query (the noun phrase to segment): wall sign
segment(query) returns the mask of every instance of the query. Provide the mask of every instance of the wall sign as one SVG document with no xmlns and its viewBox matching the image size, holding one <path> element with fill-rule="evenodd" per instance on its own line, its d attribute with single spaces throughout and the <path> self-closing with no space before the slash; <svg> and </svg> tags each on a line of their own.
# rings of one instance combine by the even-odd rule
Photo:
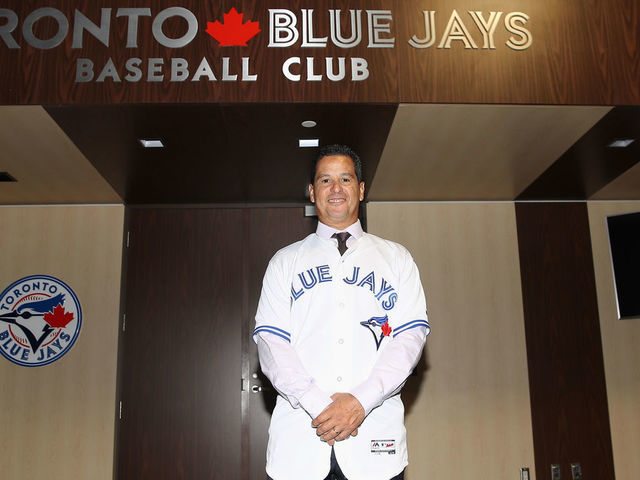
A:
<svg viewBox="0 0 640 480">
<path fill-rule="evenodd" d="M 50 50 L 70 41 L 72 50 L 84 48 L 86 37 L 92 36 L 108 49 L 116 47 L 115 42 L 126 40 L 126 49 L 136 49 L 141 42 L 155 42 L 166 48 L 176 52 L 192 43 L 198 35 L 208 35 L 222 47 L 244 46 L 262 31 L 259 22 L 247 19 L 233 7 L 222 16 L 222 20 L 206 21 L 187 8 L 173 6 L 155 12 L 149 7 L 100 8 L 98 19 L 77 9 L 69 16 L 54 7 L 42 7 L 29 12 L 18 27 L 21 19 L 12 9 L 0 9 L 0 17 L 6 20 L 0 28 L 0 36 L 6 49 L 23 49 L 17 40 L 21 39 L 26 48 Z M 286 48 L 298 45 L 303 48 L 324 49 L 330 44 L 345 51 L 342 57 L 320 57 L 311 53 L 303 59 L 299 56 L 288 57 L 281 65 L 282 75 L 290 81 L 365 81 L 369 76 L 367 58 L 349 56 L 349 50 L 362 44 L 369 48 L 394 48 L 397 41 L 392 10 L 330 9 L 322 11 L 307 7 L 297 10 L 266 8 L 269 22 L 262 28 L 268 31 L 268 48 Z M 74 82 L 141 82 L 258 81 L 259 73 L 252 70 L 250 57 L 242 57 L 240 65 L 234 65 L 227 55 L 213 60 L 204 56 L 195 66 L 180 56 L 146 58 L 132 57 L 116 61 L 110 56 L 104 65 L 97 65 L 93 58 L 76 58 Z M 424 31 L 403 40 L 414 48 L 429 48 L 437 44 L 437 49 L 450 49 L 458 42 L 464 49 L 496 49 L 495 32 L 499 25 L 504 27 L 511 35 L 504 44 L 514 50 L 525 50 L 531 46 L 532 36 L 526 26 L 529 16 L 525 13 L 494 11 L 469 11 L 466 20 L 454 9 L 449 15 L 447 23 L 441 35 L 437 35 L 435 19 L 438 12 L 434 10 L 417 11 L 416 15 L 424 16 Z M 177 36 L 171 37 L 165 33 L 165 23 L 180 20 L 183 28 Z M 54 27 L 46 36 L 36 33 L 35 24 L 48 20 Z M 151 22 L 152 38 L 144 38 L 139 32 L 141 22 Z M 466 24 L 474 25 L 476 36 L 482 36 L 482 46 L 475 40 Z M 330 31 L 323 31 L 319 17 L 325 15 Z M 126 25 L 127 33 L 116 40 L 112 31 L 123 30 Z"/>
<path fill-rule="evenodd" d="M 11 362 L 19 365 L 32 367 L 46 365 L 59 359 L 69 351 L 79 336 L 82 320 L 81 307 L 77 297 L 71 288 L 61 280 L 47 275 L 33 275 L 15 281 L 4 290 L 0 296 L 0 353 Z"/>
<path fill-rule="evenodd" d="M 184 0 L 143 0 L 131 6 L 129 2 L 90 0 L 47 0 L 42 7 L 20 0 L 5 0 L 0 11 L 0 104 L 244 102 L 445 102 L 585 104 L 632 103 L 640 93 L 633 72 L 637 72 L 637 54 L 626 55 L 628 38 L 636 38 L 637 22 L 626 20 L 633 13 L 619 5 L 627 0 L 605 0 L 586 10 L 581 0 L 506 1 L 450 0 L 431 2 L 423 0 L 350 0 L 339 7 L 329 0 L 266 2 L 262 0 L 238 0 L 231 2 Z"/>
</svg>

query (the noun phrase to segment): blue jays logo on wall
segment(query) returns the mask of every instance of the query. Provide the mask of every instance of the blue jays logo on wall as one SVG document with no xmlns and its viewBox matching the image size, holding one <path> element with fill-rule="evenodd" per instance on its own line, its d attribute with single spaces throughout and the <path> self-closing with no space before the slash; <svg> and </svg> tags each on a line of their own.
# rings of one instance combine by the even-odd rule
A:
<svg viewBox="0 0 640 480">
<path fill-rule="evenodd" d="M 70 287 L 55 277 L 44 275 L 33 275 L 17 280 L 5 289 L 0 296 L 0 353 L 14 364 L 32 367 L 46 365 L 56 361 L 69 351 L 79 336 L 82 318 L 81 307 L 77 297 Z"/>
</svg>

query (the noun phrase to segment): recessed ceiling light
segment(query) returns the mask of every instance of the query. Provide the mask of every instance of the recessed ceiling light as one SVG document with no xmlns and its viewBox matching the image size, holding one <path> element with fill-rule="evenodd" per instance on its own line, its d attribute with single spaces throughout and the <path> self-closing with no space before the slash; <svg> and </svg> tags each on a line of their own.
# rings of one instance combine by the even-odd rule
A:
<svg viewBox="0 0 640 480">
<path fill-rule="evenodd" d="M 632 143 L 634 142 L 634 139 L 619 139 L 612 141 L 608 146 L 608 147 L 619 148 L 623 148 L 627 147 Z"/>
<path fill-rule="evenodd" d="M 299 139 L 299 147 L 318 147 L 319 145 L 319 139 Z"/>
<path fill-rule="evenodd" d="M 140 144 L 145 148 L 163 148 L 164 146 L 163 142 L 159 139 L 139 139 Z"/>
<path fill-rule="evenodd" d="M 306 128 L 312 128 L 316 126 L 317 124 L 315 121 L 311 120 L 306 120 L 301 123 L 302 126 Z"/>
</svg>

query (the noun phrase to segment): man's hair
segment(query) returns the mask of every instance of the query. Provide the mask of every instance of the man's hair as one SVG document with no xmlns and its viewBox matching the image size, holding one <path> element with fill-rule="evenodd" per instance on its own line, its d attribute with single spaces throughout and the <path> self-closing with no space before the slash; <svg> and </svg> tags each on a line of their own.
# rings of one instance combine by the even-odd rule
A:
<svg viewBox="0 0 640 480">
<path fill-rule="evenodd" d="M 321 147 L 313 161 L 311 171 L 311 176 L 310 183 L 313 184 L 315 179 L 317 164 L 322 158 L 329 156 L 341 155 L 349 157 L 353 161 L 354 167 L 358 182 L 362 182 L 362 165 L 359 156 L 349 147 L 345 145 L 334 144 Z"/>
</svg>

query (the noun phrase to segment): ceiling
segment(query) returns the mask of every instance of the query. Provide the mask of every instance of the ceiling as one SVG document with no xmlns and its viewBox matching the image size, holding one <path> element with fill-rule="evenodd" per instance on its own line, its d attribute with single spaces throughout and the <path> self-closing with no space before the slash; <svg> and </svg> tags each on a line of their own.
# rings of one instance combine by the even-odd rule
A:
<svg viewBox="0 0 640 480">
<path fill-rule="evenodd" d="M 114 203 L 139 204 L 219 204 L 304 203 L 310 163 L 316 148 L 298 148 L 299 138 L 319 138 L 321 144 L 347 143 L 363 157 L 368 201 L 612 200 L 640 200 L 640 107 L 406 104 L 232 104 L 128 105 L 98 106 L 0 106 L 0 172 L 7 172 L 18 181 L 0 183 L 0 204 L 91 204 Z M 138 138 L 162 138 L 164 149 L 143 149 Z M 617 138 L 636 138 L 628 148 L 611 148 L 606 145 Z M 313 119 L 318 126 L 304 129 L 300 122 Z"/>
</svg>

